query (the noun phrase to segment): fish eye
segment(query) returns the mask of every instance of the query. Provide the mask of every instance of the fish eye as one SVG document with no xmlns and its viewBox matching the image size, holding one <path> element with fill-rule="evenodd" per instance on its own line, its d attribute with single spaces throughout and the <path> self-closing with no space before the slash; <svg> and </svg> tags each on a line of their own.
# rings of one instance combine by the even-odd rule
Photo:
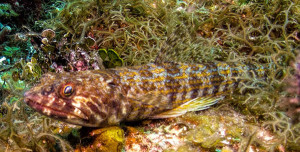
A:
<svg viewBox="0 0 300 152">
<path fill-rule="evenodd" d="M 63 90 L 63 94 L 68 97 L 69 96 L 74 92 L 72 91 L 74 91 L 72 86 L 70 85 L 66 85 Z"/>
</svg>

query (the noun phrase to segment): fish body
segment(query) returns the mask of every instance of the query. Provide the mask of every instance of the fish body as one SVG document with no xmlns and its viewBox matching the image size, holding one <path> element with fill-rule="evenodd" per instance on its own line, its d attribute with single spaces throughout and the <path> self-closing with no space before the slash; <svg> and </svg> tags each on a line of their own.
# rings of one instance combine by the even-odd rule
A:
<svg viewBox="0 0 300 152">
<path fill-rule="evenodd" d="M 70 123 L 85 126 L 96 127 L 116 125 L 124 121 L 132 121 L 150 118 L 166 118 L 181 115 L 189 111 L 193 111 L 205 109 L 214 104 L 223 97 L 237 87 L 240 81 L 239 76 L 244 73 L 253 70 L 255 74 L 262 75 L 265 71 L 262 66 L 251 66 L 243 64 L 223 63 L 192 64 L 176 63 L 162 63 L 158 64 L 152 63 L 146 65 L 103 70 L 92 70 L 75 72 L 55 73 L 44 74 L 39 84 L 28 91 L 24 95 L 24 101 L 31 107 L 37 111 L 47 116 Z"/>
</svg>

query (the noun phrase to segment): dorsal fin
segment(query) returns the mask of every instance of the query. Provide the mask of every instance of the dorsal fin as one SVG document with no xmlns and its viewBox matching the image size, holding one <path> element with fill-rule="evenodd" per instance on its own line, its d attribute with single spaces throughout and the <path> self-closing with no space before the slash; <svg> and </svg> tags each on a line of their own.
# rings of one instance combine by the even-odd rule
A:
<svg viewBox="0 0 300 152">
<path fill-rule="evenodd" d="M 154 63 L 160 64 L 161 63 L 171 62 L 169 61 L 168 60 L 168 55 L 173 53 L 177 54 L 175 55 L 181 55 L 179 54 L 183 52 L 179 52 L 175 51 L 174 53 L 174 48 L 176 48 L 177 45 L 181 45 L 179 44 L 185 40 L 183 39 L 187 37 L 183 35 L 187 34 L 186 33 L 186 30 L 182 30 L 186 28 L 182 27 L 175 27 L 175 28 L 172 33 L 167 34 L 167 38 L 161 45 L 161 50 L 159 51 Z"/>
</svg>

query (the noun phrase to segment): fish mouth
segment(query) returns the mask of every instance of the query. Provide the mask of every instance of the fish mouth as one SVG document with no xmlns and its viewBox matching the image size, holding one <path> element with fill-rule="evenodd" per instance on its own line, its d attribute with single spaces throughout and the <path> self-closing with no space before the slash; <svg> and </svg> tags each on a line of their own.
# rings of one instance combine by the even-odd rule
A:
<svg viewBox="0 0 300 152">
<path fill-rule="evenodd" d="M 71 112 L 58 109 L 42 104 L 38 102 L 38 96 L 33 93 L 25 92 L 24 97 L 24 102 L 29 106 L 38 112 L 44 115 L 60 120 L 65 121 L 74 124 L 76 124 L 73 122 L 69 120 L 82 120 L 87 121 L 88 119 L 88 118 L 82 111 L 80 116 Z M 80 110 L 79 108 L 78 110 Z"/>
</svg>

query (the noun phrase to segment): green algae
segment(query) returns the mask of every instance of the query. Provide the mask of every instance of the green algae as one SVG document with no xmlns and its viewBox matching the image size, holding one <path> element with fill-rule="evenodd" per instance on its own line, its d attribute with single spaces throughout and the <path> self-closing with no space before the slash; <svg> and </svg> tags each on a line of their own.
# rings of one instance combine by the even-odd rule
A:
<svg viewBox="0 0 300 152">
<path fill-rule="evenodd" d="M 122 66 L 124 62 L 122 58 L 121 59 L 117 52 L 112 49 L 108 49 L 108 51 L 105 50 L 107 49 L 99 49 L 98 52 L 99 55 L 103 61 L 103 65 L 107 68 L 113 68 Z"/>
<path fill-rule="evenodd" d="M 16 51 L 17 52 L 21 49 L 18 47 L 13 47 L 5 46 L 4 49 L 5 50 L 1 52 L 1 54 L 8 57 L 13 57 L 11 56 L 16 55 Z"/>
<path fill-rule="evenodd" d="M 0 110 L 3 115 L 0 118 L 1 122 L 0 141 L 0 149 L 4 151 L 6 150 L 17 151 L 41 151 L 50 150 L 57 146 L 61 146 L 62 151 L 68 151 L 72 149 L 68 143 L 59 137 L 52 134 L 48 128 L 47 124 L 43 118 L 36 118 L 36 116 L 30 117 L 27 112 L 24 112 L 25 108 L 21 97 L 16 100 L 16 98 L 11 96 L 7 96 L 5 102 L 1 106 Z M 13 97 L 15 101 L 11 103 L 7 100 L 11 100 Z M 21 125 L 25 123 L 27 125 Z M 42 123 L 44 125 L 38 125 Z"/>
<path fill-rule="evenodd" d="M 12 9 L 12 8 L 10 4 L 4 3 L 5 4 L 0 4 L 0 17 L 15 17 L 19 15 Z"/>
</svg>

